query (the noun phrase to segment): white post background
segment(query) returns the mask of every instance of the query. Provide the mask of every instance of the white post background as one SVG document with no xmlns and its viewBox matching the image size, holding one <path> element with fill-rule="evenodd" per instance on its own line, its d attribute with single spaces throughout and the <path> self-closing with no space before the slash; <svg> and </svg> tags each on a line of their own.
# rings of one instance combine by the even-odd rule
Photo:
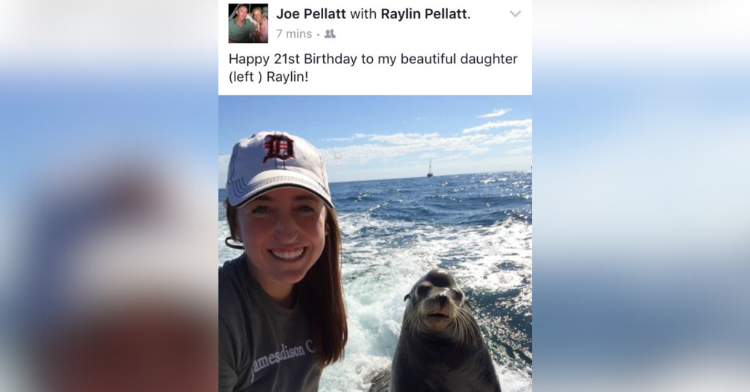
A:
<svg viewBox="0 0 750 392">
<path fill-rule="evenodd" d="M 229 44 L 227 38 L 228 2 L 218 4 L 219 47 L 218 64 L 219 95 L 532 95 L 532 52 L 532 16 L 531 1 L 517 0 L 495 2 L 473 1 L 452 2 L 444 1 L 406 2 L 398 1 L 356 2 L 339 0 L 317 1 L 286 0 L 268 2 L 269 44 Z M 306 53 L 357 56 L 356 66 L 312 64 L 278 65 L 274 63 L 276 53 L 300 56 L 302 61 Z M 400 64 L 402 53 L 408 56 L 429 56 L 436 54 L 456 55 L 457 64 L 429 65 Z M 461 55 L 488 56 L 493 54 L 517 57 L 515 64 L 475 65 L 460 64 Z M 265 80 L 268 70 L 278 73 L 308 72 L 308 82 L 275 83 Z M 469 19 L 426 19 L 425 8 L 436 10 L 447 8 L 451 10 L 466 9 Z M 346 19 L 304 19 L 305 7 L 315 11 L 325 8 L 329 10 L 346 9 Z M 230 54 L 245 56 L 271 56 L 268 66 L 248 66 L 229 63 Z M 421 13 L 421 19 L 390 20 L 381 18 L 383 8 L 401 11 L 410 8 Z M 231 71 L 256 73 L 254 82 L 229 83 Z M 349 12 L 372 7 L 377 13 L 377 19 L 351 19 Z M 281 9 L 300 12 L 300 19 L 277 19 Z M 312 38 L 285 38 L 287 31 L 311 31 Z M 378 64 L 377 57 L 386 55 L 399 57 L 394 66 Z M 376 57 L 373 64 L 362 64 L 362 54 Z M 332 28 L 337 39 L 324 39 L 325 31 Z M 263 72 L 263 81 L 257 84 L 258 72 Z M 278 37 L 278 29 L 283 29 L 282 37 Z M 522 11 L 516 17 L 511 12 Z"/>
</svg>

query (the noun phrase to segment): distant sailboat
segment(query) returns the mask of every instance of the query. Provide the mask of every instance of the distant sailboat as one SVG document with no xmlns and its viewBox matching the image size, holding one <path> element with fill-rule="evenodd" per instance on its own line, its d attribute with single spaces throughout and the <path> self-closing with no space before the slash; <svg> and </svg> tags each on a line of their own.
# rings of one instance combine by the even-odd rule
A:
<svg viewBox="0 0 750 392">
<path fill-rule="evenodd" d="M 427 176 L 428 178 L 433 176 L 432 167 L 432 161 L 430 160 L 429 168 Z"/>
</svg>

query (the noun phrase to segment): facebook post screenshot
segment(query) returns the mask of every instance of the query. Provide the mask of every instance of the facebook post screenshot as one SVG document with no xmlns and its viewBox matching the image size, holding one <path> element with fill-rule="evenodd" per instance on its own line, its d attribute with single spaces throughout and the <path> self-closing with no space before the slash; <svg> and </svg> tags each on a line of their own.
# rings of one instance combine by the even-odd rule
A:
<svg viewBox="0 0 750 392">
<path fill-rule="evenodd" d="M 219 391 L 392 391 L 532 391 L 532 155 L 531 2 L 271 1 L 260 3 L 218 3 L 218 143 Z"/>
<path fill-rule="evenodd" d="M 750 383 L 750 318 L 746 312 L 750 274 L 750 131 L 750 0 L 723 0 L 708 8 L 701 2 L 615 2 L 534 0 L 495 1 L 335 0 L 187 1 L 7 0 L 0 2 L 0 126 L 2 134 L 0 216 L 0 392 L 488 392 L 713 391 L 744 392 Z"/>
</svg>

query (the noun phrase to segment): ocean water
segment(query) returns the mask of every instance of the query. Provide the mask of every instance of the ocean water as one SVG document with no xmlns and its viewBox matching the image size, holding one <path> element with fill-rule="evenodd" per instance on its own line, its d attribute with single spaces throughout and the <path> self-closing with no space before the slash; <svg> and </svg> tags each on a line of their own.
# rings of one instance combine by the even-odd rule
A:
<svg viewBox="0 0 750 392">
<path fill-rule="evenodd" d="M 398 341 L 405 304 L 403 298 L 418 279 L 435 266 L 450 270 L 471 302 L 482 333 L 489 347 L 504 392 L 532 390 L 532 174 L 527 172 L 501 172 L 421 178 L 335 183 L 330 186 L 342 233 L 342 269 L 349 330 L 349 339 L 344 360 L 324 370 L 320 386 L 322 392 L 367 391 L 373 374 L 389 365 Z M 219 193 L 219 264 L 237 256 L 240 252 L 224 246 L 224 239 L 229 232 L 222 204 L 225 197 L 223 188 Z"/>
</svg>

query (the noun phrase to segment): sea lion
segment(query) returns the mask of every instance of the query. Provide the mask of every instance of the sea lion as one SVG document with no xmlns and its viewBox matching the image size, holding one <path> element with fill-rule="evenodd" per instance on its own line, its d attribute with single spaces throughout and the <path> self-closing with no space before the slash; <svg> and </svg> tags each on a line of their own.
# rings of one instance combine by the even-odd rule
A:
<svg viewBox="0 0 750 392">
<path fill-rule="evenodd" d="M 489 352 L 464 294 L 448 271 L 439 268 L 432 270 L 419 280 L 403 300 L 408 300 L 404 314 L 401 332 L 391 368 L 390 383 L 385 383 L 386 377 L 384 373 L 379 373 L 374 379 L 370 391 L 386 391 L 385 385 L 389 385 L 389 392 L 500 392 L 501 388 Z"/>
</svg>

